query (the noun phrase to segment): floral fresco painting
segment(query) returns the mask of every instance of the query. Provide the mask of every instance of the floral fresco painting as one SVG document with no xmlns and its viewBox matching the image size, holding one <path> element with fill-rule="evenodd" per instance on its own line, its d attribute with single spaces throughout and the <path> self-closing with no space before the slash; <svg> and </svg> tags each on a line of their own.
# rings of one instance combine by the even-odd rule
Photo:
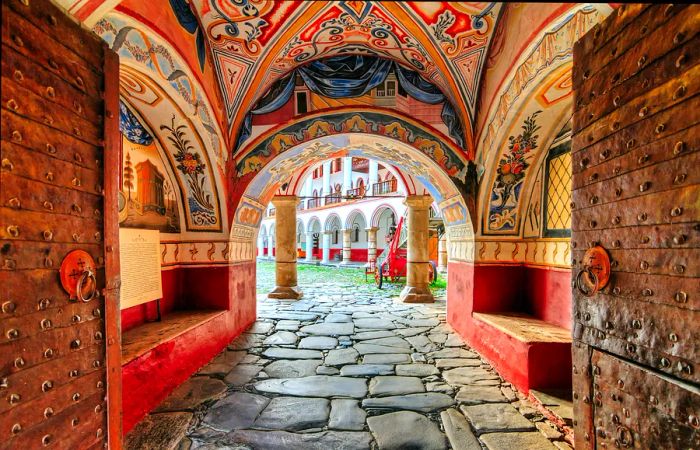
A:
<svg viewBox="0 0 700 450">
<path fill-rule="evenodd" d="M 537 131 L 541 128 L 537 123 L 537 116 L 543 111 L 536 111 L 526 118 L 522 126 L 522 132 L 518 135 L 508 137 L 508 148 L 498 163 L 497 173 L 491 195 L 489 211 L 489 224 L 491 230 L 508 231 L 515 229 L 516 221 L 517 207 L 526 171 L 530 165 L 531 152 L 538 147 L 538 136 Z"/>
</svg>

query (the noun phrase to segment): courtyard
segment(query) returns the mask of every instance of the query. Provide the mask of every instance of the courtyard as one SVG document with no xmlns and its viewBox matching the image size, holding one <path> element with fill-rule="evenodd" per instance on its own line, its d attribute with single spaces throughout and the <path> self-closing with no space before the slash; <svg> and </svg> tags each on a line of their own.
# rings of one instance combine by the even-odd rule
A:
<svg viewBox="0 0 700 450">
<path fill-rule="evenodd" d="M 371 279 L 366 283 L 363 269 L 299 265 L 298 275 L 304 298 L 292 302 L 267 299 L 266 295 L 274 286 L 274 262 L 257 263 L 258 321 L 186 382 L 178 388 L 127 435 L 127 448 L 138 449 L 386 449 L 568 449 L 566 430 L 546 418 L 553 409 L 566 418 L 568 405 L 553 404 L 545 395 L 532 391 L 549 409 L 539 408 L 505 381 L 445 323 L 445 284 L 443 275 L 433 287 L 435 304 L 406 304 L 395 302 L 403 284 L 389 284 L 379 291 Z"/>
</svg>

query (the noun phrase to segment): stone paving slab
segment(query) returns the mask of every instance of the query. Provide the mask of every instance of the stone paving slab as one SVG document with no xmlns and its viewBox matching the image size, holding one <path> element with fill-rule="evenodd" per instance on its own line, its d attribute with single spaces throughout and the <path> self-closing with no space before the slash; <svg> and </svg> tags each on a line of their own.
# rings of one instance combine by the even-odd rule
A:
<svg viewBox="0 0 700 450">
<path fill-rule="evenodd" d="M 394 375 L 394 365 L 378 364 L 360 364 L 358 365 L 345 365 L 340 370 L 340 376 L 362 377 L 382 375 Z"/>
<path fill-rule="evenodd" d="M 187 380 L 172 392 L 155 410 L 156 412 L 193 410 L 206 401 L 217 397 L 226 391 L 227 387 L 225 383 L 220 380 L 203 376 L 197 376 Z"/>
<path fill-rule="evenodd" d="M 253 424 L 253 428 L 276 430 L 297 431 L 312 428 L 323 428 L 327 423 L 330 411 L 330 404 L 329 400 L 321 398 L 277 397 L 272 399 Z"/>
<path fill-rule="evenodd" d="M 264 339 L 263 344 L 264 346 L 279 345 L 294 345 L 300 339 L 295 333 L 288 331 L 278 331 L 268 336 Z"/>
<path fill-rule="evenodd" d="M 247 331 L 247 333 L 260 334 L 267 335 L 275 326 L 274 322 L 270 322 L 256 321 Z"/>
<path fill-rule="evenodd" d="M 229 344 L 228 348 L 232 350 L 247 350 L 254 347 L 259 346 L 262 342 L 263 336 L 256 334 L 252 334 L 244 333 Z"/>
<path fill-rule="evenodd" d="M 360 329 L 388 330 L 392 330 L 396 328 L 396 325 L 392 321 L 385 319 L 376 319 L 369 318 L 365 319 L 354 319 L 353 321 L 356 327 Z"/>
<path fill-rule="evenodd" d="M 236 429 L 245 428 L 252 426 L 258 416 L 269 403 L 270 399 L 264 396 L 241 392 L 236 392 L 213 405 L 204 418 L 203 422 L 217 430 L 229 432 Z"/>
<path fill-rule="evenodd" d="M 370 395 L 379 397 L 384 396 L 390 396 L 425 392 L 425 388 L 419 377 L 391 376 L 376 376 L 370 380 L 369 387 Z"/>
<path fill-rule="evenodd" d="M 499 385 L 499 377 L 493 373 L 479 367 L 462 367 L 454 369 L 447 370 L 442 373 L 443 378 L 450 384 L 462 384 L 466 385 L 473 384 L 477 384 L 481 381 L 493 381 L 495 385 Z M 489 383 L 480 383 L 484 385 Z"/>
<path fill-rule="evenodd" d="M 400 337 L 396 336 L 387 337 L 364 340 L 360 343 L 370 345 L 376 345 L 409 349 L 411 348 L 411 344 L 406 340 Z"/>
<path fill-rule="evenodd" d="M 360 431 L 364 429 L 367 414 L 363 409 L 359 407 L 359 403 L 357 400 L 343 399 L 335 399 L 331 401 L 331 409 L 328 426 L 329 429 L 353 431 Z"/>
<path fill-rule="evenodd" d="M 362 406 L 366 408 L 389 409 L 397 409 L 422 412 L 430 412 L 451 406 L 455 403 L 453 397 L 440 393 L 431 392 L 429 393 L 411 394 L 377 398 L 367 398 L 362 401 Z"/>
<path fill-rule="evenodd" d="M 510 432 L 506 433 L 490 433 L 482 435 L 480 439 L 485 443 L 488 450 L 511 450 L 515 449 L 524 450 L 556 450 L 556 447 L 546 438 L 541 433 L 535 432 Z"/>
<path fill-rule="evenodd" d="M 241 386 L 247 383 L 257 375 L 261 370 L 263 366 L 256 365 L 240 364 L 235 366 L 232 371 L 227 374 L 224 379 L 225 382 L 235 387 Z"/>
<path fill-rule="evenodd" d="M 418 328 L 413 327 L 409 328 L 399 329 L 395 330 L 395 333 L 399 334 L 405 337 L 408 337 L 422 334 L 428 331 L 430 329 L 427 327 L 422 327 Z"/>
<path fill-rule="evenodd" d="M 445 436 L 439 429 L 437 425 L 424 416 L 413 412 L 403 411 L 368 418 L 367 422 L 370 430 L 375 437 L 379 450 L 400 450 L 409 449 L 442 450 L 447 448 Z M 421 430 L 417 434 L 416 430 Z"/>
<path fill-rule="evenodd" d="M 301 322 L 297 320 L 280 320 L 276 322 L 275 331 L 297 331 L 301 325 Z"/>
<path fill-rule="evenodd" d="M 439 375 L 440 372 L 434 365 L 421 363 L 416 363 L 412 364 L 404 364 L 396 365 L 395 369 L 396 375 L 405 376 L 425 377 L 433 375 Z"/>
<path fill-rule="evenodd" d="M 316 433 L 294 433 L 282 431 L 270 431 L 240 430 L 230 434 L 223 442 L 234 444 L 249 444 L 253 449 L 276 450 L 289 450 L 293 449 L 308 450 L 370 450 L 371 434 L 366 432 L 327 431 Z"/>
<path fill-rule="evenodd" d="M 320 323 L 301 327 L 299 331 L 302 333 L 313 335 L 333 336 L 346 335 L 351 335 L 354 333 L 355 329 L 352 323 L 344 323 Z"/>
<path fill-rule="evenodd" d="M 225 351 L 216 356 L 213 360 L 197 372 L 200 375 L 211 375 L 224 374 L 229 372 L 231 368 L 241 362 L 246 357 L 247 353 L 241 350 L 242 351 Z"/>
<path fill-rule="evenodd" d="M 411 358 L 409 354 L 403 354 L 392 353 L 390 354 L 369 354 L 362 356 L 362 364 L 392 364 L 411 363 Z"/>
<path fill-rule="evenodd" d="M 457 403 L 468 405 L 474 405 L 486 403 L 506 403 L 507 399 L 503 395 L 499 387 L 495 386 L 466 385 L 461 387 L 456 397 Z"/>
<path fill-rule="evenodd" d="M 355 344 L 354 347 L 361 355 L 374 354 L 394 354 L 403 353 L 410 354 L 411 352 L 410 348 L 404 348 L 392 346 L 379 345 L 375 344 L 368 344 L 363 341 L 362 342 Z"/>
<path fill-rule="evenodd" d="M 351 336 L 353 340 L 368 340 L 381 338 L 392 337 L 397 335 L 392 331 L 386 330 L 380 330 L 378 331 L 369 331 L 359 332 Z"/>
<path fill-rule="evenodd" d="M 454 408 L 451 408 L 441 412 L 440 416 L 449 442 L 453 450 L 481 450 L 481 445 L 471 429 L 469 424 L 464 416 Z"/>
<path fill-rule="evenodd" d="M 325 365 L 333 366 L 337 366 L 349 364 L 354 364 L 359 356 L 359 353 L 355 349 L 351 348 L 342 349 L 330 350 L 327 355 L 324 361 Z"/>
<path fill-rule="evenodd" d="M 314 375 L 317 373 L 317 368 L 322 364 L 322 360 L 277 360 L 265 366 L 264 370 L 267 375 L 273 378 L 293 378 L 304 377 Z"/>
<path fill-rule="evenodd" d="M 298 348 L 303 349 L 316 349 L 321 350 L 334 349 L 338 344 L 338 339 L 332 337 L 324 336 L 312 336 L 308 337 L 302 338 L 298 345 Z"/>
<path fill-rule="evenodd" d="M 303 396 L 326 397 L 343 397 L 362 398 L 367 395 L 367 386 L 365 380 L 354 378 L 316 375 L 311 377 L 293 378 L 273 379 L 261 381 L 254 384 L 255 389 L 260 392 L 266 392 L 287 395 Z"/>
<path fill-rule="evenodd" d="M 262 354 L 266 357 L 277 359 L 318 359 L 323 358 L 323 353 L 316 350 L 295 349 L 289 348 L 278 348 L 274 347 L 266 349 Z"/>
<path fill-rule="evenodd" d="M 468 419 L 478 434 L 501 431 L 527 431 L 536 429 L 533 424 L 518 412 L 511 404 L 505 403 L 493 403 L 470 406 L 461 405 L 460 409 Z"/>
<path fill-rule="evenodd" d="M 436 359 L 436 367 L 439 369 L 447 369 L 461 367 L 480 367 L 481 363 L 479 359 L 465 358 L 445 358 L 441 359 Z"/>
</svg>

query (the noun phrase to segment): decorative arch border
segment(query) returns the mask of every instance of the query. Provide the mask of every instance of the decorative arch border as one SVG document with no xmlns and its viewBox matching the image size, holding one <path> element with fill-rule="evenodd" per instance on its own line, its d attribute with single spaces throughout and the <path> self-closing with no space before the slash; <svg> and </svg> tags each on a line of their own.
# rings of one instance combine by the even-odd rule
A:
<svg viewBox="0 0 700 450">
<path fill-rule="evenodd" d="M 467 174 L 468 156 L 440 131 L 395 111 L 381 108 L 363 108 L 350 107 L 341 109 L 324 110 L 300 117 L 271 129 L 251 142 L 235 160 L 238 178 L 259 172 L 266 164 L 288 149 L 320 137 L 357 133 L 375 135 L 394 139 L 415 148 L 436 162 L 450 177 L 465 183 Z"/>
</svg>

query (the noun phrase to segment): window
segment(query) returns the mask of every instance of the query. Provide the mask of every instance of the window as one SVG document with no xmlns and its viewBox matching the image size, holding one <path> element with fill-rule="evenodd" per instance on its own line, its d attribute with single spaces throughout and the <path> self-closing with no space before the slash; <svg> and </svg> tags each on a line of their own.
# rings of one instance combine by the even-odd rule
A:
<svg viewBox="0 0 700 450">
<path fill-rule="evenodd" d="M 567 237 L 571 235 L 572 164 L 571 151 L 571 140 L 550 149 L 545 165 L 544 220 L 544 237 Z"/>
<path fill-rule="evenodd" d="M 323 166 L 319 166 L 318 168 L 314 169 L 313 174 L 313 179 L 317 179 L 323 176 Z"/>
<path fill-rule="evenodd" d="M 394 97 L 396 94 L 396 81 L 392 80 L 386 80 L 377 86 L 375 93 L 375 97 Z"/>
<path fill-rule="evenodd" d="M 331 173 L 336 173 L 341 171 L 342 169 L 342 159 L 340 158 L 335 158 L 331 163 Z"/>
<path fill-rule="evenodd" d="M 296 92 L 296 113 L 299 114 L 303 114 L 308 112 L 307 97 L 307 96 L 306 92 Z"/>
<path fill-rule="evenodd" d="M 353 225 L 352 236 L 352 242 L 356 242 L 355 243 L 359 242 L 359 236 L 360 230 L 358 225 L 356 224 Z"/>
<path fill-rule="evenodd" d="M 334 244 L 338 244 L 339 242 L 339 231 L 340 230 L 336 229 L 334 230 L 333 231 L 333 238 L 332 243 Z"/>
<path fill-rule="evenodd" d="M 386 95 L 391 97 L 395 96 L 396 87 L 396 82 L 394 81 L 387 81 L 386 84 Z"/>
</svg>

